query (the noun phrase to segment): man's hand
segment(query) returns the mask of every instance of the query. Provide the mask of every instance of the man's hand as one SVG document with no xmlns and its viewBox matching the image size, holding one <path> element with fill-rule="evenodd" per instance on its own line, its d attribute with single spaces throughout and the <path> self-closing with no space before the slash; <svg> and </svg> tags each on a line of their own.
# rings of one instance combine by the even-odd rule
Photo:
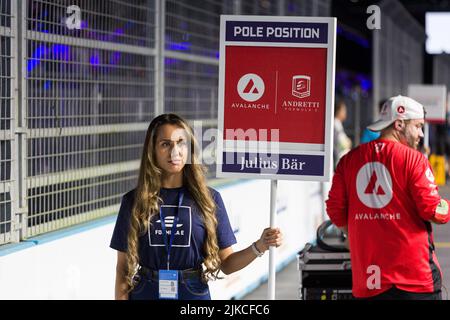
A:
<svg viewBox="0 0 450 320">
<path fill-rule="evenodd" d="M 449 206 L 447 200 L 443 199 L 441 199 L 441 200 L 437 207 L 436 207 L 434 216 L 430 219 L 433 222 L 437 224 L 443 224 L 447 223 L 450 219 L 449 212 Z"/>
</svg>

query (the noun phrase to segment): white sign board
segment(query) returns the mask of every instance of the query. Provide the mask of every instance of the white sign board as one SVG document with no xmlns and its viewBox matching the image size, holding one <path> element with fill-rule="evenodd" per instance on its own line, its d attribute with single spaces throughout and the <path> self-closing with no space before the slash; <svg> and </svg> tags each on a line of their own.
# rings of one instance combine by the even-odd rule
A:
<svg viewBox="0 0 450 320">
<path fill-rule="evenodd" d="M 332 167 L 332 138 L 334 102 L 336 18 L 310 17 L 248 16 L 222 15 L 220 33 L 219 104 L 219 137 L 217 145 L 217 177 L 250 178 L 322 181 L 329 181 Z"/>
<path fill-rule="evenodd" d="M 447 94 L 447 90 L 445 85 L 431 85 L 413 84 L 408 85 L 408 96 L 416 100 L 422 104 L 425 108 L 426 112 L 425 121 L 433 123 L 441 123 L 445 122 L 446 118 L 446 114 L 447 106 L 446 102 Z"/>
<path fill-rule="evenodd" d="M 447 96 L 447 113 L 450 113 L 450 91 Z"/>
</svg>

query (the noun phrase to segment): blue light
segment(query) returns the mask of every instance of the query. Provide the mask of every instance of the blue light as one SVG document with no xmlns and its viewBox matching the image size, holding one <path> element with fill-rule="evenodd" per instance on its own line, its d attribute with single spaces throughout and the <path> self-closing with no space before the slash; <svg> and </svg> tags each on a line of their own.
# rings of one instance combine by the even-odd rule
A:
<svg viewBox="0 0 450 320">
<path fill-rule="evenodd" d="M 178 43 L 174 42 L 169 42 L 169 48 L 170 50 L 179 51 L 188 51 L 191 49 L 191 45 L 193 45 L 189 42 L 182 42 Z"/>
<path fill-rule="evenodd" d="M 124 30 L 122 28 L 119 28 L 115 29 L 114 33 L 118 35 L 123 35 L 124 34 Z"/>
<path fill-rule="evenodd" d="M 362 90 L 367 91 L 368 91 L 372 88 L 372 84 L 371 80 L 364 76 L 361 75 L 357 78 L 359 78 L 360 85 Z"/>
<path fill-rule="evenodd" d="M 44 23 L 42 22 L 38 22 L 37 25 L 36 31 L 39 31 L 45 33 L 49 33 L 49 31 L 43 28 L 45 28 L 45 21 Z"/>
<path fill-rule="evenodd" d="M 27 67 L 28 72 L 30 72 L 41 62 L 40 59 L 44 58 L 48 53 L 47 47 L 45 45 L 41 45 L 37 47 L 33 53 L 32 58 L 28 60 Z"/>
<path fill-rule="evenodd" d="M 176 64 L 179 60 L 178 59 L 170 58 L 165 58 L 165 65 L 172 65 Z"/>
<path fill-rule="evenodd" d="M 100 60 L 98 54 L 96 54 L 90 57 L 90 61 L 91 65 L 96 66 L 98 66 L 100 64 Z"/>
<path fill-rule="evenodd" d="M 350 93 L 356 85 L 364 92 L 369 92 L 372 88 L 372 83 L 370 77 L 365 74 L 361 73 L 357 73 L 345 70 L 336 70 L 336 88 L 345 93 L 350 94 Z"/>
<path fill-rule="evenodd" d="M 62 59 L 66 61 L 70 61 L 69 60 L 70 47 L 66 45 L 59 44 L 55 44 L 54 46 L 53 44 L 52 51 L 55 58 L 56 56 L 56 59 Z"/>
<path fill-rule="evenodd" d="M 28 72 L 31 72 L 40 62 L 39 60 L 35 59 L 30 59 L 28 62 L 27 68 Z"/>
<path fill-rule="evenodd" d="M 49 81 L 48 79 L 44 84 L 44 90 L 46 90 L 50 89 L 51 83 L 50 79 Z"/>
<path fill-rule="evenodd" d="M 361 37 L 356 34 L 343 29 L 341 26 L 337 26 L 337 34 L 342 36 L 348 40 L 356 43 L 361 46 L 365 48 L 369 48 L 370 47 L 369 42 L 367 39 Z"/>
<path fill-rule="evenodd" d="M 111 65 L 115 65 L 119 64 L 121 56 L 121 53 L 119 52 L 113 52 L 110 56 L 110 63 Z"/>
</svg>

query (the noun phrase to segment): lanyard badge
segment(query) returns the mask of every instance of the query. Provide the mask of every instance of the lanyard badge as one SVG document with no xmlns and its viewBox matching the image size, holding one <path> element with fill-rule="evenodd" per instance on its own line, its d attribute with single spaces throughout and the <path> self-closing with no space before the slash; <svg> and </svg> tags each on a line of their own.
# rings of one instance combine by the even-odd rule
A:
<svg viewBox="0 0 450 320">
<path fill-rule="evenodd" d="M 165 222 L 165 218 L 163 214 L 161 207 L 160 212 L 161 225 L 163 234 L 163 238 L 167 255 L 167 270 L 159 270 L 159 299 L 178 299 L 178 270 L 170 270 L 170 254 L 172 246 L 176 231 L 176 227 L 179 219 L 178 215 L 179 211 L 181 205 L 183 200 L 184 194 L 183 190 L 180 190 L 178 205 L 177 209 L 177 213 L 173 221 L 169 241 L 167 238 L 167 231 Z"/>
<path fill-rule="evenodd" d="M 178 270 L 159 270 L 159 299 L 178 299 Z"/>
</svg>

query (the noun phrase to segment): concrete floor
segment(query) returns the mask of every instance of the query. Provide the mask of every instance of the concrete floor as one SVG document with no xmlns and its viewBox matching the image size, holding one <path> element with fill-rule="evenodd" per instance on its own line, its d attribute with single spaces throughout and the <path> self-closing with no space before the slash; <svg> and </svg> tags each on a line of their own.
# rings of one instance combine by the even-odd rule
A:
<svg viewBox="0 0 450 320">
<path fill-rule="evenodd" d="M 437 225 L 433 224 L 434 236 L 437 254 L 443 275 L 443 299 L 449 300 L 450 282 L 450 223 L 443 225 Z M 297 268 L 297 260 L 294 260 L 276 275 L 276 292 L 275 296 L 277 300 L 294 300 L 298 299 L 299 275 Z M 267 299 L 267 282 L 261 285 L 251 293 L 242 298 L 242 300 L 263 300 Z M 447 180 L 447 185 L 439 187 L 439 193 L 442 197 L 450 200 L 450 182 Z"/>
</svg>

